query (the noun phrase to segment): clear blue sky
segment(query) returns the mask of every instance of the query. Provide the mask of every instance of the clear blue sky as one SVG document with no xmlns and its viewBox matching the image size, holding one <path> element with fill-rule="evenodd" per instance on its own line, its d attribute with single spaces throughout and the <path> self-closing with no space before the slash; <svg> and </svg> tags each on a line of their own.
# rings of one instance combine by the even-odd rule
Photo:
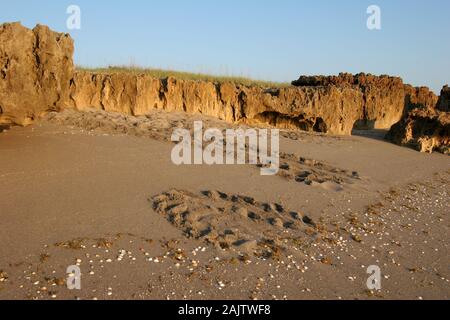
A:
<svg viewBox="0 0 450 320">
<path fill-rule="evenodd" d="M 240 75 L 275 81 L 290 81 L 302 74 L 336 74 L 342 71 L 399 75 L 407 82 L 416 85 L 426 85 L 437 91 L 445 84 L 450 82 L 450 0 L 310 0 L 228 0 L 224 1 L 210 0 L 130 0 L 124 1 L 88 0 L 36 0 L 3 1 L 0 10 L 0 22 L 20 21 L 30 28 L 37 23 L 46 24 L 60 32 L 70 32 L 76 43 L 75 62 L 80 65 L 101 66 L 133 63 L 144 66 L 229 75 Z M 366 27 L 366 8 L 372 4 L 380 5 L 382 12 L 382 31 L 369 31 Z M 71 4 L 80 5 L 82 12 L 82 29 L 77 31 L 69 31 L 66 27 L 66 7 Z"/>
</svg>

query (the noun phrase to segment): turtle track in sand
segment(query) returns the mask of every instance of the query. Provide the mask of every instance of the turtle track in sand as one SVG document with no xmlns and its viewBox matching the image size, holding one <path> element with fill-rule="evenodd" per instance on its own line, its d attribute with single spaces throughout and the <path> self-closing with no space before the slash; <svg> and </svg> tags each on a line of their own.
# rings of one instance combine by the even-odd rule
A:
<svg viewBox="0 0 450 320">
<path fill-rule="evenodd" d="M 316 225 L 312 219 L 296 211 L 289 210 L 279 203 L 269 203 L 256 201 L 254 198 L 242 195 L 231 195 L 218 191 L 204 191 L 198 194 L 177 190 L 171 190 L 155 196 L 150 199 L 154 210 L 165 217 L 171 224 L 181 230 L 186 237 L 202 240 L 222 250 L 235 252 L 244 255 L 252 255 L 264 258 L 273 258 L 284 252 L 290 251 L 317 240 Z"/>
</svg>

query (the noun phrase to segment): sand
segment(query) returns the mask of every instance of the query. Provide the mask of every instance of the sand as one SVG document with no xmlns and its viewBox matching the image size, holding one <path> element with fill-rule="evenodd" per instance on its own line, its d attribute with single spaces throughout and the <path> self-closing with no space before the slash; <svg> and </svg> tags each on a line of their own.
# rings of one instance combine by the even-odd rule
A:
<svg viewBox="0 0 450 320">
<path fill-rule="evenodd" d="M 261 176 L 258 167 L 253 165 L 209 166 L 174 166 L 169 158 L 173 145 L 169 139 L 174 128 L 192 128 L 193 120 L 203 120 L 206 125 L 223 129 L 230 128 L 229 124 L 200 115 L 154 112 L 145 117 L 135 117 L 96 111 L 81 113 L 65 110 L 29 127 L 2 128 L 0 135 L 0 263 L 0 299 L 449 299 L 449 205 L 450 157 L 440 154 L 424 154 L 383 141 L 377 133 L 343 137 L 288 131 L 281 133 L 281 170 L 277 176 Z M 82 269 L 82 290 L 67 290 L 65 283 L 67 266 L 76 264 Z M 378 265 L 382 272 L 382 290 L 369 291 L 366 283 L 369 265 Z"/>
</svg>

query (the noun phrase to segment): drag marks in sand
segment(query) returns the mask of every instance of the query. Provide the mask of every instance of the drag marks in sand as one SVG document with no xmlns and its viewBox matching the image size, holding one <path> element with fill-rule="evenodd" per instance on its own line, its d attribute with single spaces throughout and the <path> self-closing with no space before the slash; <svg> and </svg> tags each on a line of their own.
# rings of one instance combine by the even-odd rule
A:
<svg viewBox="0 0 450 320">
<path fill-rule="evenodd" d="M 354 185 L 362 180 L 359 175 L 358 172 L 341 169 L 328 164 L 324 162 L 312 159 L 307 159 L 291 153 L 280 153 L 280 170 L 278 175 L 290 181 L 295 181 L 308 186 L 319 187 L 331 191 L 343 191 L 346 186 Z"/>
<path fill-rule="evenodd" d="M 130 135 L 140 137 L 145 137 L 156 140 L 171 143 L 171 135 L 175 129 L 184 128 L 192 132 L 194 121 L 201 120 L 206 128 L 217 128 L 223 132 L 228 128 L 235 129 L 239 128 L 246 129 L 246 126 L 240 126 L 201 115 L 193 115 L 181 113 L 169 113 L 162 111 L 155 111 L 143 116 L 135 116 L 90 109 L 85 111 L 65 110 L 60 113 L 49 113 L 45 120 L 50 123 L 80 128 L 87 131 L 91 134 L 110 135 Z M 357 172 L 342 169 L 315 159 L 307 159 L 296 154 L 280 153 L 280 169 L 278 175 L 290 181 L 295 181 L 308 186 L 319 187 L 329 191 L 341 191 L 350 186 L 355 187 L 363 181 Z M 316 134 L 291 131 L 283 131 L 282 136 L 288 139 L 293 139 L 301 143 L 301 140 L 319 140 L 321 144 L 325 141 L 340 141 L 342 137 L 325 136 Z M 248 153 L 248 143 L 245 146 Z M 261 168 L 262 164 L 257 166 Z"/>
</svg>

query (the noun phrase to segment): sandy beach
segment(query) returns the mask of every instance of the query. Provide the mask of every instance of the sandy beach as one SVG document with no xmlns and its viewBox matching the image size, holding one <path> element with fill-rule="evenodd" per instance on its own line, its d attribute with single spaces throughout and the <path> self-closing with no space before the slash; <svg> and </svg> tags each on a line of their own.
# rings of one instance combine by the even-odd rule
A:
<svg viewBox="0 0 450 320">
<path fill-rule="evenodd" d="M 27 128 L 13 127 L 0 134 L 0 191 L 2 203 L 0 262 L 0 299 L 448 299 L 450 295 L 448 263 L 448 230 L 450 162 L 448 156 L 440 154 L 425 154 L 391 144 L 374 135 L 343 137 L 283 130 L 281 140 L 281 170 L 277 176 L 261 176 L 257 167 L 252 165 L 194 166 L 175 166 L 171 161 L 170 132 L 181 124 L 188 127 L 197 119 L 211 126 L 227 129 L 231 125 L 209 117 L 179 113 L 155 112 L 145 117 L 134 117 L 100 111 L 67 111 L 55 114 Z M 82 290 L 68 290 L 66 286 L 66 267 L 77 264 L 82 272 Z M 371 265 L 381 266 L 383 291 L 367 290 L 367 268 Z M 139 129 L 151 125 L 154 130 L 144 135 Z M 187 216 L 180 213 L 186 211 L 196 213 Z"/>
</svg>

